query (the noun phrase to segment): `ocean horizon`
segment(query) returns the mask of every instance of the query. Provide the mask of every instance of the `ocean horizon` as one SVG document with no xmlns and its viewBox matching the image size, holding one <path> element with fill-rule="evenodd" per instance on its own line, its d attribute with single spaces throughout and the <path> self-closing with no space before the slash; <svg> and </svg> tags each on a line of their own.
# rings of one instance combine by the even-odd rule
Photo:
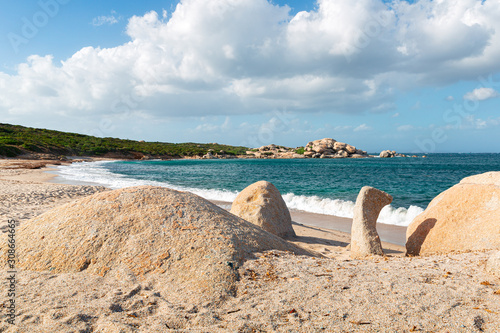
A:
<svg viewBox="0 0 500 333">
<path fill-rule="evenodd" d="M 448 154 L 429 154 L 427 158 L 411 158 L 405 157 L 387 158 L 343 159 L 240 159 L 196 160 L 186 159 L 162 161 L 158 160 L 138 161 L 105 161 L 76 163 L 66 166 L 58 166 L 57 174 L 65 181 L 99 184 L 114 189 L 142 185 L 155 185 L 194 193 L 209 200 L 223 202 L 222 207 L 228 208 L 239 192 L 249 185 L 260 180 L 265 180 L 274 184 L 280 191 L 289 209 L 313 213 L 352 218 L 355 201 L 360 189 L 364 186 L 372 186 L 393 195 L 393 202 L 382 210 L 377 222 L 407 227 L 415 217 L 423 211 L 434 197 L 469 176 L 490 171 L 500 171 L 500 154 L 476 154 L 450 153 Z"/>
</svg>

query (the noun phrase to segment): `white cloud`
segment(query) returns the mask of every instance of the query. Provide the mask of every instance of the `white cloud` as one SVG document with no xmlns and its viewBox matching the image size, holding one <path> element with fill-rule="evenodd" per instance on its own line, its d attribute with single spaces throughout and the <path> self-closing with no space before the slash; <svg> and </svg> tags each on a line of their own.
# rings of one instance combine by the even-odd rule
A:
<svg viewBox="0 0 500 333">
<path fill-rule="evenodd" d="M 481 130 L 489 128 L 494 127 L 500 126 L 500 117 L 496 118 L 491 118 L 485 119 L 477 118 L 473 115 L 470 115 L 465 118 L 465 123 L 459 128 L 462 129 L 471 129 Z"/>
<path fill-rule="evenodd" d="M 446 100 L 449 101 L 453 101 L 454 99 L 454 97 L 450 95 L 451 96 L 446 97 Z"/>
<path fill-rule="evenodd" d="M 121 19 L 121 17 L 116 17 L 116 12 L 112 10 L 111 15 L 107 16 L 99 16 L 93 19 L 92 24 L 93 26 L 112 25 L 118 23 Z"/>
<path fill-rule="evenodd" d="M 372 130 L 372 128 L 366 124 L 362 124 L 360 125 L 353 130 L 354 132 L 367 131 Z"/>
<path fill-rule="evenodd" d="M 400 115 L 400 113 L 395 113 L 391 116 L 394 118 L 401 116 Z"/>
<path fill-rule="evenodd" d="M 402 125 L 397 128 L 397 131 L 404 132 L 413 130 L 415 128 L 411 125 Z"/>
<path fill-rule="evenodd" d="M 148 115 L 154 118 L 259 113 L 284 107 L 297 112 L 319 111 L 337 113 L 388 112 L 394 109 L 394 96 L 398 89 L 407 89 L 426 84 L 448 84 L 500 71 L 500 32 L 500 8 L 498 1 L 462 0 L 456 2 L 421 0 L 413 4 L 398 0 L 388 5 L 379 0 L 318 0 L 316 10 L 290 16 L 288 7 L 281 7 L 264 0 L 182 0 L 171 14 L 153 12 L 130 18 L 127 27 L 130 42 L 111 48 L 85 47 L 61 63 L 54 63 L 51 56 L 32 56 L 12 75 L 0 73 L 0 115 L 12 119 L 42 114 L 46 117 L 74 116 L 87 117 Z M 114 14 L 96 19 L 95 24 L 110 24 L 121 19 Z"/>
<path fill-rule="evenodd" d="M 467 100 L 477 101 L 481 101 L 493 98 L 498 97 L 500 96 L 498 92 L 492 88 L 488 88 L 482 87 L 483 88 L 479 88 L 475 89 L 471 92 L 466 93 L 463 98 Z"/>
</svg>

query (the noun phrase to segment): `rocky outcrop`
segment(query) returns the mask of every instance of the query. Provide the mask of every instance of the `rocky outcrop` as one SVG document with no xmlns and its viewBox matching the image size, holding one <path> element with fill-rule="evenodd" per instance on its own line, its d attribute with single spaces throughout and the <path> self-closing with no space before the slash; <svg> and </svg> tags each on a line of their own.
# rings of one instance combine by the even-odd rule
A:
<svg viewBox="0 0 500 333">
<path fill-rule="evenodd" d="M 345 148 L 344 148 L 347 153 L 353 155 L 351 154 L 356 154 L 356 153 L 358 150 L 354 146 L 347 144 Z"/>
<path fill-rule="evenodd" d="M 272 183 L 265 181 L 259 181 L 245 188 L 237 197 L 232 204 L 231 213 L 245 220 L 254 224 L 271 233 L 280 237 L 285 237 L 296 236 L 292 227 L 290 213 L 278 189 Z"/>
<path fill-rule="evenodd" d="M 460 251 L 495 249 L 500 249 L 500 172 L 490 172 L 465 178 L 458 184 L 443 192 L 433 199 L 424 212 L 415 218 L 408 228 L 406 245 L 407 253 L 411 255 L 419 255 Z"/>
<path fill-rule="evenodd" d="M 317 152 L 311 151 L 305 151 L 304 154 L 305 157 L 309 157 L 312 158 L 316 153 Z"/>
<path fill-rule="evenodd" d="M 381 158 L 391 158 L 396 156 L 396 152 L 395 151 L 385 150 L 383 151 L 379 154 L 380 159 Z"/>
<path fill-rule="evenodd" d="M 351 157 L 355 154 L 357 158 L 364 157 L 368 157 L 367 153 L 351 145 L 341 142 L 335 140 L 330 138 L 325 138 L 320 140 L 316 140 L 308 143 L 305 147 L 304 156 L 312 158 L 344 158 Z"/>
<path fill-rule="evenodd" d="M 384 158 L 401 157 L 408 157 L 408 156 L 404 154 L 398 153 L 397 152 L 393 150 L 394 151 L 388 150 L 383 150 L 379 155 L 380 158 Z M 418 157 L 415 155 L 411 157 Z"/>
<path fill-rule="evenodd" d="M 212 152 L 213 151 L 209 151 L 207 154 L 203 155 L 203 157 L 201 158 L 206 159 L 216 159 L 219 157 L 214 156 Z"/>
<path fill-rule="evenodd" d="M 372 187 L 366 186 L 361 189 L 357 198 L 354 210 L 354 215 L 351 233 L 351 257 L 356 258 L 360 258 L 373 255 L 384 255 L 382 248 L 380 239 L 376 229 L 376 222 L 382 208 L 392 202 L 392 196 L 382 191 Z"/>
<path fill-rule="evenodd" d="M 216 301 L 234 293 L 238 274 L 237 267 L 247 258 L 252 258 L 254 252 L 276 249 L 306 254 L 307 252 L 243 220 L 202 198 L 190 193 L 149 186 L 143 186 L 99 193 L 56 208 L 22 224 L 16 232 L 19 260 L 16 266 L 24 270 L 64 273 L 83 272 L 103 276 L 117 274 L 126 270 L 138 280 L 152 278 L 176 293 L 171 295 L 188 295 L 196 302 Z M 0 242 L 0 251 L 5 254 L 7 241 Z"/>
<path fill-rule="evenodd" d="M 280 146 L 273 144 L 269 144 L 271 145 L 262 146 L 246 152 L 246 157 L 254 158 L 271 159 L 289 159 L 304 158 L 303 154 L 297 154 L 295 149 L 288 147 Z"/>
</svg>

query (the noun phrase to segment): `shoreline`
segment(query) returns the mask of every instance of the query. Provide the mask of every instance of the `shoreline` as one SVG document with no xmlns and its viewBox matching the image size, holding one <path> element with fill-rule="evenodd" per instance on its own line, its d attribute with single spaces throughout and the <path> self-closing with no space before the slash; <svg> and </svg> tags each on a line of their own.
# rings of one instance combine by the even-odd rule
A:
<svg viewBox="0 0 500 333">
<path fill-rule="evenodd" d="M 341 217 L 333 215 L 322 214 L 290 209 L 289 209 L 294 225 L 302 225 L 341 232 L 350 238 L 352 222 L 352 218 Z M 384 242 L 390 247 L 396 246 L 403 247 L 403 253 L 406 240 L 406 231 L 407 227 L 381 223 L 377 223 L 377 231 L 383 244 Z M 59 184 L 76 185 L 103 186 L 97 183 L 66 180 L 61 176 L 57 174 L 57 168 L 47 168 L 45 172 L 52 175 L 47 178 L 49 182 Z M 231 207 L 232 202 L 217 200 L 208 200 L 211 202 L 229 211 Z M 108 159 L 100 159 L 101 161 Z"/>
<path fill-rule="evenodd" d="M 316 251 L 328 256 L 335 254 L 340 255 L 346 250 L 342 249 L 350 243 L 350 231 L 352 219 L 292 210 L 289 210 L 292 216 L 293 226 L 299 238 L 289 241 L 301 243 L 301 237 L 305 237 L 306 244 L 299 244 L 299 245 L 312 248 Z M 64 188 L 79 187 L 101 187 L 101 185 L 89 183 L 68 181 L 57 175 L 57 171 L 55 163 L 60 165 L 67 164 L 54 161 L 42 161 L 44 165 L 39 168 L 21 168 L 11 169 L 10 174 L 0 173 L 0 181 L 9 181 L 35 183 L 39 183 L 58 186 L 64 186 Z M 398 253 L 402 256 L 405 252 L 404 241 L 405 232 L 403 227 L 381 226 L 379 223 L 380 235 L 384 249 L 388 249 L 392 253 Z M 32 163 L 40 163 L 40 161 L 22 160 L 10 160 L 0 160 L 0 170 L 5 168 L 6 165 L 20 165 Z M 210 201 L 223 208 L 229 210 L 231 202 L 211 200 Z M 311 237 L 315 239 L 318 244 L 310 244 Z M 109 159 L 98 159 L 101 160 L 111 160 Z M 396 233 L 391 236 L 391 232 Z"/>
<path fill-rule="evenodd" d="M 333 215 L 321 214 L 291 209 L 289 209 L 294 225 L 304 225 L 307 227 L 314 227 L 344 233 L 349 239 L 349 244 L 352 222 L 352 218 L 341 217 Z M 402 247 L 401 251 L 405 251 L 404 247 L 406 242 L 406 227 L 381 223 L 377 223 L 377 231 L 382 242 L 384 247 Z M 45 170 L 49 172 L 54 172 L 53 177 L 49 178 L 50 182 L 59 184 L 76 185 L 102 186 L 101 184 L 88 182 L 82 182 L 67 180 L 57 174 L 57 169 Z M 231 208 L 231 202 L 216 200 L 208 200 L 211 202 L 229 211 Z"/>
</svg>

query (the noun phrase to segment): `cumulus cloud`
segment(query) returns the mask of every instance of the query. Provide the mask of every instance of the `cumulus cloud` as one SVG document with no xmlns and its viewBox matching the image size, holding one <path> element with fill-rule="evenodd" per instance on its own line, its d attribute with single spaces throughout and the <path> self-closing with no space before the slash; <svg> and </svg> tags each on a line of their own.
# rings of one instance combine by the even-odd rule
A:
<svg viewBox="0 0 500 333">
<path fill-rule="evenodd" d="M 481 101 L 493 98 L 500 97 L 499 93 L 495 90 L 491 88 L 482 87 L 480 88 L 474 89 L 474 90 L 465 94 L 463 98 L 467 100 L 477 101 Z"/>
<path fill-rule="evenodd" d="M 450 84 L 500 70 L 500 33 L 500 8 L 498 1 L 462 0 L 456 2 L 421 0 L 413 4 L 400 0 L 387 4 L 379 0 L 318 0 L 317 9 L 290 16 L 290 7 L 275 5 L 265 0 L 182 0 L 170 15 L 152 12 L 129 19 L 126 31 L 131 40 L 127 43 L 111 48 L 85 47 L 60 63 L 54 63 L 52 56 L 31 56 L 11 75 L 0 72 L 0 114 L 11 118 L 43 113 L 46 117 L 65 116 L 132 116 L 139 114 L 154 117 L 174 117 L 260 113 L 285 107 L 296 112 L 320 111 L 341 113 L 388 112 L 394 109 L 394 91 L 430 84 Z M 119 19 L 114 15 L 96 19 L 96 24 L 112 23 Z"/>
</svg>

